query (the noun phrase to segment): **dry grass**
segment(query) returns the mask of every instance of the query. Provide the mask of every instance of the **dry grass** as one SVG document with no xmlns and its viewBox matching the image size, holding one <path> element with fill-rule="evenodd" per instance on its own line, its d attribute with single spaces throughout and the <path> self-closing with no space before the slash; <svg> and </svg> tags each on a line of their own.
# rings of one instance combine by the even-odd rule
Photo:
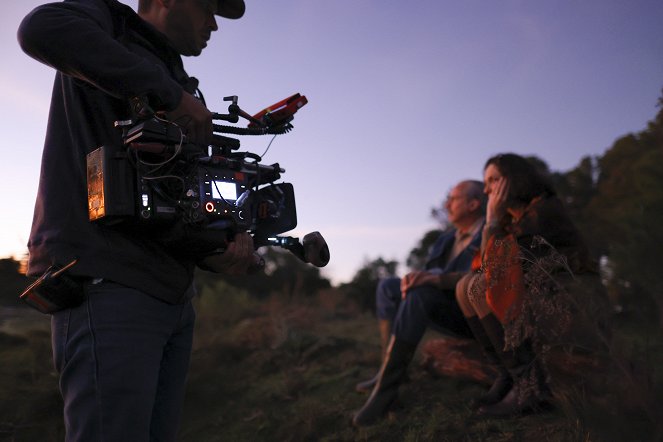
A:
<svg viewBox="0 0 663 442">
<path fill-rule="evenodd" d="M 373 375 L 378 366 L 379 348 L 375 319 L 358 311 L 333 291 L 327 291 L 318 298 L 284 300 L 280 298 L 257 301 L 244 294 L 220 286 L 205 290 L 197 301 L 198 322 L 180 440 L 184 442 L 249 441 L 601 441 L 661 440 L 661 420 L 651 399 L 661 384 L 657 377 L 661 351 L 660 342 L 638 328 L 623 327 L 616 344 L 620 348 L 623 365 L 611 365 L 595 375 L 588 373 L 572 381 L 557 393 L 556 408 L 545 413 L 503 420 L 483 420 L 475 418 L 467 403 L 485 387 L 464 380 L 449 378 L 433 378 L 415 363 L 410 371 L 410 381 L 401 388 L 401 408 L 374 426 L 355 430 L 349 425 L 351 413 L 362 405 L 367 396 L 353 392 L 355 383 Z M 52 370 L 48 333 L 34 330 L 19 337 L 1 334 L 0 356 L 3 362 L 0 366 L 0 441 L 62 440 L 61 403 L 57 391 L 57 378 Z"/>
</svg>

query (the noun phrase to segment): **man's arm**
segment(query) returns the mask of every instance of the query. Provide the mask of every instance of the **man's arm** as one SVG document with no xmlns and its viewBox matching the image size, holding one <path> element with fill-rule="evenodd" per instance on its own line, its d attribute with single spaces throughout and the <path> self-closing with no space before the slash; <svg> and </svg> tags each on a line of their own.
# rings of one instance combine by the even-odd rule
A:
<svg viewBox="0 0 663 442">
<path fill-rule="evenodd" d="M 159 98 L 165 110 L 173 110 L 181 101 L 182 89 L 163 67 L 130 51 L 113 37 L 113 19 L 110 11 L 103 1 L 95 0 L 79 1 L 73 0 L 60 3 L 46 4 L 37 8 L 25 17 L 19 27 L 17 35 L 20 46 L 29 55 L 37 60 L 54 68 L 62 73 L 93 85 L 111 96 L 121 99 L 128 99 L 135 96 L 146 95 Z"/>
<path fill-rule="evenodd" d="M 465 273 L 461 272 L 453 272 L 442 274 L 425 271 L 415 271 L 407 274 L 401 279 L 401 293 L 403 298 L 405 298 L 408 291 L 416 287 L 426 285 L 432 286 L 441 290 L 454 290 L 456 284 Z"/>
<path fill-rule="evenodd" d="M 243 275 L 257 270 L 261 268 L 261 258 L 255 252 L 252 238 L 249 233 L 244 232 L 236 234 L 232 241 L 229 242 L 226 250 L 222 253 L 210 255 L 198 262 L 198 266 L 204 270 L 230 275 Z"/>
</svg>

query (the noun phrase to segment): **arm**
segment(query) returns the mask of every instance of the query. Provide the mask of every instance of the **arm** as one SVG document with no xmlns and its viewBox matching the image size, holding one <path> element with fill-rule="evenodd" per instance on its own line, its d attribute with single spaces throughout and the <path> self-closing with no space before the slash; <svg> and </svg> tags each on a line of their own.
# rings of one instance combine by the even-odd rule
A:
<svg viewBox="0 0 663 442">
<path fill-rule="evenodd" d="M 406 296 L 408 291 L 416 287 L 426 285 L 432 286 L 441 290 L 450 290 L 454 289 L 456 284 L 465 273 L 461 272 L 455 272 L 443 274 L 433 273 L 426 271 L 415 271 L 407 274 L 401 280 L 401 293 L 403 300 Z"/>
<path fill-rule="evenodd" d="M 486 222 L 482 231 L 481 250 L 481 256 L 483 257 L 489 241 L 491 237 L 501 232 L 501 223 L 506 211 L 506 202 L 509 186 L 506 178 L 501 178 L 496 184 L 493 190 L 489 193 L 486 211 Z"/>
<path fill-rule="evenodd" d="M 38 7 L 25 17 L 19 27 L 17 36 L 21 48 L 29 55 L 39 61 L 54 68 L 62 73 L 87 83 L 116 98 L 125 99 L 140 95 L 147 95 L 160 101 L 166 111 L 173 109 L 181 102 L 182 88 L 170 76 L 166 69 L 154 62 L 132 52 L 114 38 L 113 19 L 111 12 L 104 2 L 89 0 L 84 2 L 72 1 L 48 4 Z"/>
<path fill-rule="evenodd" d="M 260 262 L 261 258 L 255 253 L 252 237 L 247 232 L 235 234 L 233 240 L 229 241 L 227 247 L 223 253 L 214 254 L 204 258 L 197 265 L 204 270 L 229 275 L 241 275 L 249 273 L 260 268 Z"/>
<path fill-rule="evenodd" d="M 137 96 L 147 96 L 156 109 L 169 111 L 167 117 L 184 127 L 190 142 L 206 145 L 212 141 L 212 114 L 201 102 L 183 90 L 163 65 L 163 61 L 147 51 L 145 55 L 140 55 L 130 50 L 114 37 L 114 21 L 123 16 L 126 27 L 145 28 L 146 32 L 155 32 L 127 6 L 118 4 L 112 11 L 103 1 L 97 0 L 78 1 L 72 0 L 61 3 L 44 5 L 35 9 L 22 22 L 18 31 L 18 40 L 23 50 L 35 59 L 56 69 L 66 75 L 91 85 L 116 98 L 124 100 Z M 178 58 L 173 63 L 181 63 Z"/>
</svg>

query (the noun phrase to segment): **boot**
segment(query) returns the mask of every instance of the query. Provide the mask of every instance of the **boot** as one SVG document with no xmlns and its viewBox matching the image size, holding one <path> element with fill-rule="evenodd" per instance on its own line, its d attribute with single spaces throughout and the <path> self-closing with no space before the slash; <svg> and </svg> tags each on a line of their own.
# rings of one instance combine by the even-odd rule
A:
<svg viewBox="0 0 663 442">
<path fill-rule="evenodd" d="M 384 360 L 391 333 L 392 323 L 387 319 L 378 319 L 378 326 L 380 335 L 381 353 L 381 364 Z M 355 388 L 357 392 L 366 393 L 371 392 L 377 382 L 379 375 L 379 370 L 372 378 L 358 383 Z"/>
<path fill-rule="evenodd" d="M 386 413 L 397 398 L 398 394 L 398 389 L 406 375 L 408 367 L 414 355 L 417 346 L 398 339 L 394 336 L 392 336 L 388 346 L 388 350 L 379 373 L 377 382 L 364 406 L 354 415 L 352 421 L 353 425 L 358 427 L 368 425 L 374 422 L 380 418 Z"/>
<path fill-rule="evenodd" d="M 475 338 L 481 346 L 486 359 L 497 368 L 498 374 L 489 390 L 481 396 L 472 401 L 471 408 L 476 409 L 485 405 L 490 405 L 500 402 L 507 394 L 511 389 L 513 385 L 513 381 L 509 373 L 503 364 L 498 354 L 492 344 L 481 322 L 477 316 L 464 317 Z"/>
<path fill-rule="evenodd" d="M 552 395 L 544 379 L 540 365 L 535 356 L 530 343 L 526 341 L 513 350 L 504 350 L 504 330 L 502 325 L 494 315 L 490 314 L 480 320 L 496 351 L 513 381 L 513 386 L 510 390 L 499 402 L 482 406 L 477 410 L 478 415 L 488 417 L 504 417 L 522 414 L 528 412 L 537 411 L 546 407 Z"/>
<path fill-rule="evenodd" d="M 493 417 L 497 418 L 515 416 L 530 413 L 534 413 L 549 409 L 552 395 L 548 387 L 544 385 L 537 386 L 534 392 L 528 388 L 529 379 L 522 379 L 516 379 L 513 387 L 501 401 L 495 404 L 482 406 L 477 410 L 477 415 L 484 417 Z"/>
</svg>

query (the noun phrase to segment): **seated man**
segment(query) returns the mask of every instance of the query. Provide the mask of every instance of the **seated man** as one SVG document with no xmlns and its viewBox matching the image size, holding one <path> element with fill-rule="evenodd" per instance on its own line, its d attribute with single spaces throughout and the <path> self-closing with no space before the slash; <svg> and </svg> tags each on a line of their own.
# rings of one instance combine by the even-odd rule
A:
<svg viewBox="0 0 663 442">
<path fill-rule="evenodd" d="M 456 282 L 470 269 L 472 261 L 480 247 L 485 210 L 485 199 L 482 182 L 467 180 L 459 183 L 451 190 L 445 203 L 448 219 L 454 228 L 443 233 L 432 247 L 424 270 L 411 272 L 402 279 L 394 277 L 380 281 L 376 295 L 376 304 L 383 351 L 383 362 L 380 370 L 374 378 L 357 385 L 357 391 L 372 391 L 368 401 L 353 417 L 353 424 L 357 426 L 367 425 L 384 415 L 396 398 L 398 387 L 406 375 L 408 366 L 428 325 L 446 334 L 472 338 L 472 334 L 455 299 L 454 292 Z"/>
</svg>

